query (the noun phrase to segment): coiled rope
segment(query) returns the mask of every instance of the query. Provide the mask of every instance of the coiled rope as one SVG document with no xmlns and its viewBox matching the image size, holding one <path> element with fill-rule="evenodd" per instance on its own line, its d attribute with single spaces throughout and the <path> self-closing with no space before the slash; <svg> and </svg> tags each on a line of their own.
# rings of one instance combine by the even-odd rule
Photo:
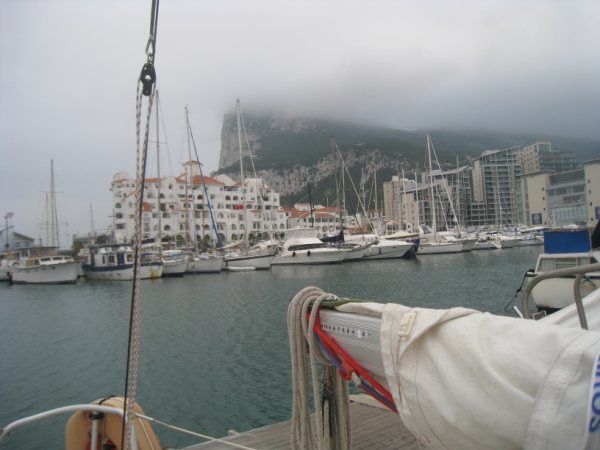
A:
<svg viewBox="0 0 600 450">
<path fill-rule="evenodd" d="M 351 448 L 349 401 L 348 387 L 333 365 L 322 353 L 318 342 L 313 331 L 320 303 L 327 300 L 337 300 L 336 296 L 326 293 L 315 287 L 306 287 L 296 294 L 289 304 L 287 321 L 291 355 L 293 400 L 291 437 L 291 449 L 344 450 Z M 313 400 L 315 409 L 316 434 L 312 429 L 309 406 L 309 384 L 308 369 L 310 365 Z M 318 365 L 323 366 L 323 396 L 319 396 Z M 308 324 L 306 322 L 308 308 L 313 306 Z"/>
</svg>

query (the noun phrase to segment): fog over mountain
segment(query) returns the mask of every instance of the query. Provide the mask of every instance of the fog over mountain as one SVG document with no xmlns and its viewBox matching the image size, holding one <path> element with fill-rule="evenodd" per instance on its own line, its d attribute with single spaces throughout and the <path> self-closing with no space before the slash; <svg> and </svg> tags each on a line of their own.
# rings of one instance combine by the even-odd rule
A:
<svg viewBox="0 0 600 450">
<path fill-rule="evenodd" d="M 544 137 L 561 136 L 600 140 L 600 58 L 596 55 L 600 45 L 599 1 L 446 1 L 410 2 L 341 0 L 288 2 L 264 0 L 250 2 L 174 0 L 160 3 L 156 64 L 170 155 L 163 162 L 164 171 L 175 170 L 185 157 L 183 107 L 188 104 L 200 156 L 209 171 L 217 169 L 223 116 L 240 96 L 244 110 L 275 111 L 284 117 L 315 117 L 408 130 L 477 130 Z M 38 238 L 38 223 L 44 221 L 42 190 L 47 190 L 50 158 L 55 159 L 59 213 L 69 235 L 89 231 L 89 202 L 94 204 L 96 227 L 105 228 L 111 221 L 110 181 L 113 174 L 124 169 L 133 175 L 135 155 L 135 83 L 144 59 L 150 4 L 148 0 L 85 2 L 74 0 L 4 0 L 0 17 L 0 162 L 0 213 L 15 212 L 13 222 L 19 231 Z"/>
</svg>

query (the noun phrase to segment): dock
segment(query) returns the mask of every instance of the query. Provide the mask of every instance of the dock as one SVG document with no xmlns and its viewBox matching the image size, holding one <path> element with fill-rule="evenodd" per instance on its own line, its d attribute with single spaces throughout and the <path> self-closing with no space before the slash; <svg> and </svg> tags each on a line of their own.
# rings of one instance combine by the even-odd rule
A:
<svg viewBox="0 0 600 450">
<path fill-rule="evenodd" d="M 370 398 L 359 395 L 352 395 L 350 409 L 351 416 L 353 448 L 360 449 L 386 450 L 399 449 L 409 450 L 418 448 L 417 441 L 404 425 L 397 415 L 371 402 Z M 239 433 L 233 434 L 221 439 L 237 444 L 256 449 L 266 450 L 271 449 L 290 449 L 290 438 L 291 420 L 290 420 Z M 229 450 L 233 448 L 217 441 L 213 441 L 187 447 L 186 450 Z"/>
</svg>

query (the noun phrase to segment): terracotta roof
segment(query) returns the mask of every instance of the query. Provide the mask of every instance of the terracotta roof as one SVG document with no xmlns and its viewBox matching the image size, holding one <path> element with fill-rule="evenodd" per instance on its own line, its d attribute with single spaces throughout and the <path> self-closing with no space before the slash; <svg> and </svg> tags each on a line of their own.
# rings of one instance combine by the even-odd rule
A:
<svg viewBox="0 0 600 450">
<path fill-rule="evenodd" d="M 146 178 L 145 181 L 147 183 L 157 183 L 161 181 L 161 178 Z"/>
<path fill-rule="evenodd" d="M 119 184 L 124 182 L 128 180 L 124 178 L 122 179 L 120 179 L 112 181 L 111 185 Z"/>
<path fill-rule="evenodd" d="M 214 185 L 223 186 L 225 185 L 214 178 L 208 176 L 204 176 L 204 181 L 206 185 Z M 202 186 L 202 178 L 200 175 L 196 175 L 190 180 L 192 185 L 197 186 Z M 185 184 L 186 182 L 186 174 L 182 174 L 175 178 L 178 183 Z"/>
</svg>

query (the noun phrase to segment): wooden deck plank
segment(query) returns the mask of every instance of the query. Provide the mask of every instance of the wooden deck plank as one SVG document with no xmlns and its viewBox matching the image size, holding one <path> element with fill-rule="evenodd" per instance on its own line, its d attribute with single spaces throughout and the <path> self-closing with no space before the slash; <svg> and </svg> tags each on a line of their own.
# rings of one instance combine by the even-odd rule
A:
<svg viewBox="0 0 600 450">
<path fill-rule="evenodd" d="M 395 414 L 377 407 L 358 402 L 353 402 L 350 407 L 352 426 L 353 448 L 380 450 L 403 448 L 407 450 L 418 448 L 415 438 L 406 428 Z M 291 422 L 289 420 L 223 438 L 224 440 L 256 449 L 275 450 L 290 448 L 290 434 Z M 219 442 L 208 442 L 188 447 L 186 450 L 229 450 L 233 447 Z"/>
</svg>

